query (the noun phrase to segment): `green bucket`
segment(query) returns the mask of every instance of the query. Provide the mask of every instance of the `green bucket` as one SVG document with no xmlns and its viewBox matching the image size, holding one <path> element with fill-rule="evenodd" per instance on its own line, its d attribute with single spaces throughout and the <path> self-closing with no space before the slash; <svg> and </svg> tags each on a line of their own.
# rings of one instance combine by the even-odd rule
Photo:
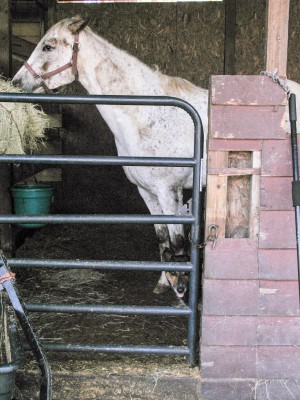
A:
<svg viewBox="0 0 300 400">
<path fill-rule="evenodd" d="M 15 385 L 16 365 L 10 364 L 3 364 L 1 365 L 0 366 L 0 400 L 11 400 L 13 396 L 13 393 Z"/>
<path fill-rule="evenodd" d="M 20 215 L 42 215 L 49 214 L 54 190 L 52 186 L 47 184 L 17 184 L 11 189 L 13 198 L 15 214 Z M 44 224 L 20 224 L 19 226 L 27 228 L 36 228 L 46 225 Z"/>
</svg>

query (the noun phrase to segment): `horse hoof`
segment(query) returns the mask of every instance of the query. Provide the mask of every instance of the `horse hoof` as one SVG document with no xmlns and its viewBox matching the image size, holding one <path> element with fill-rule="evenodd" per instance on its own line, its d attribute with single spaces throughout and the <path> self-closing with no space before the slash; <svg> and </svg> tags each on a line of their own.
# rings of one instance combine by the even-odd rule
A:
<svg viewBox="0 0 300 400">
<path fill-rule="evenodd" d="M 163 285 L 158 283 L 155 287 L 153 291 L 153 293 L 158 294 L 164 293 L 165 292 L 169 289 L 169 285 Z"/>
</svg>

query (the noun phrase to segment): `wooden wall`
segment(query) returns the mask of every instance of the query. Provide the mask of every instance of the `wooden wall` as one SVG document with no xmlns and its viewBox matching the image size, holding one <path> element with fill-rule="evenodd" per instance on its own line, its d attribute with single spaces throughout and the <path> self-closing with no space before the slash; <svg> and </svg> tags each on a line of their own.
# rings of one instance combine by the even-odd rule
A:
<svg viewBox="0 0 300 400">
<path fill-rule="evenodd" d="M 258 76 L 213 76 L 210 112 L 210 140 L 209 144 L 206 225 L 216 223 L 220 226 L 218 239 L 214 250 L 208 244 L 205 249 L 201 351 L 202 396 L 205 400 L 226 399 L 251 399 L 256 392 L 256 399 L 276 398 L 287 399 L 289 389 L 296 398 L 300 398 L 300 389 L 294 387 L 295 382 L 300 380 L 300 320 L 297 273 L 295 230 L 295 219 L 291 196 L 292 167 L 291 163 L 290 136 L 284 126 L 285 92 L 269 78 Z M 240 190 L 240 197 L 248 196 L 248 228 L 242 237 L 226 235 L 227 214 L 231 206 L 229 193 L 232 188 L 228 183 L 231 176 L 242 178 L 247 175 L 250 179 L 250 191 Z M 230 167 L 230 154 L 251 153 L 252 165 Z M 240 224 L 238 208 L 244 213 L 243 200 L 236 199 L 236 221 Z M 267 393 L 274 393 L 270 398 Z"/>
</svg>

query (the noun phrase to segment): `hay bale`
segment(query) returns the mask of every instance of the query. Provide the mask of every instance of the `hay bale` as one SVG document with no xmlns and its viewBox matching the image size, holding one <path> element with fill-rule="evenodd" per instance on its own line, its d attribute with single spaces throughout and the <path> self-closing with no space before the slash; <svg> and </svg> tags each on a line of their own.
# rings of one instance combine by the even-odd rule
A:
<svg viewBox="0 0 300 400">
<path fill-rule="evenodd" d="M 44 130 L 48 125 L 48 120 L 45 113 L 43 112 L 39 106 L 25 103 L 0 103 L 0 154 L 17 154 L 32 153 L 36 151 L 41 140 L 44 136 Z M 20 92 L 22 91 L 13 86 L 11 82 L 0 76 L 0 92 Z"/>
</svg>

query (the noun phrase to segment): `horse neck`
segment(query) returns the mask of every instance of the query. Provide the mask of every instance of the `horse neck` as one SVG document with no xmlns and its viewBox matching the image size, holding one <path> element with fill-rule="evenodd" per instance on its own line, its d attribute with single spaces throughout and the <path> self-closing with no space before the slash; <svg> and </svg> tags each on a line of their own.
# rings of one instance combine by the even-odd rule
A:
<svg viewBox="0 0 300 400">
<path fill-rule="evenodd" d="M 78 56 L 78 61 L 79 81 L 90 94 L 107 94 L 114 95 L 125 94 L 129 95 L 158 94 L 159 87 L 158 82 L 158 74 L 134 57 L 124 51 L 117 48 L 99 36 L 90 31 L 86 30 L 80 34 L 80 50 Z"/>
</svg>

